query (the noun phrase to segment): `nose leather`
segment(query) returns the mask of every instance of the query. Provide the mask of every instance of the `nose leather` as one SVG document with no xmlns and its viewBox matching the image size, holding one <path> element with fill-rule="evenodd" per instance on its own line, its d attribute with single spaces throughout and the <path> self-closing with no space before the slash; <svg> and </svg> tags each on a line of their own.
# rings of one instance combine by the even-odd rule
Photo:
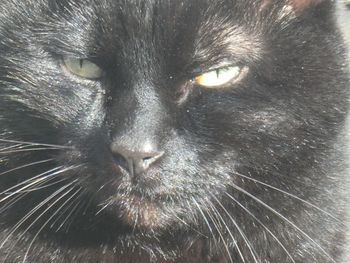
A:
<svg viewBox="0 0 350 263">
<path fill-rule="evenodd" d="M 154 151 L 152 149 L 144 150 L 145 147 L 140 147 L 140 149 L 128 149 L 126 146 L 115 145 L 111 148 L 117 162 L 133 176 L 141 174 L 148 170 L 150 166 L 159 160 L 164 154 L 164 152 Z"/>
</svg>

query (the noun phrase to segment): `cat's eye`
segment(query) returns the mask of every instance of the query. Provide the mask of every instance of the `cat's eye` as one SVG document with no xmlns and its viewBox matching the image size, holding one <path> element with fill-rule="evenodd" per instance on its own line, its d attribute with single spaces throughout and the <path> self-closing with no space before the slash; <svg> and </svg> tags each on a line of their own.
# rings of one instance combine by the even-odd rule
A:
<svg viewBox="0 0 350 263">
<path fill-rule="evenodd" d="M 241 67 L 237 66 L 226 66 L 228 67 L 219 68 L 199 75 L 194 79 L 196 84 L 203 87 L 210 88 L 218 88 L 223 86 L 226 84 L 231 83 L 231 82 L 240 78 L 241 74 L 245 68 L 242 69 Z"/>
<path fill-rule="evenodd" d="M 89 60 L 85 59 L 80 59 L 69 57 L 64 57 L 63 59 L 64 67 L 71 73 L 82 78 L 89 79 L 93 80 L 101 78 L 103 75 L 103 70 L 98 66 L 94 63 Z"/>
</svg>

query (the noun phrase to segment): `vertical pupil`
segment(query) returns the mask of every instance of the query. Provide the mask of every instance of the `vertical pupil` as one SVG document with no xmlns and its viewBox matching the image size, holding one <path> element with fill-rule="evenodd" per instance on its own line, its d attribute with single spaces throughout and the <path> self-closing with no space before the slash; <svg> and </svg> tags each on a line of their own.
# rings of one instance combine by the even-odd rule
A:
<svg viewBox="0 0 350 263">
<path fill-rule="evenodd" d="M 85 60 L 81 59 L 79 60 L 80 66 L 80 68 L 82 68 L 84 61 Z"/>
<path fill-rule="evenodd" d="M 220 70 L 221 69 L 217 69 L 216 72 L 217 78 L 219 78 Z"/>
</svg>

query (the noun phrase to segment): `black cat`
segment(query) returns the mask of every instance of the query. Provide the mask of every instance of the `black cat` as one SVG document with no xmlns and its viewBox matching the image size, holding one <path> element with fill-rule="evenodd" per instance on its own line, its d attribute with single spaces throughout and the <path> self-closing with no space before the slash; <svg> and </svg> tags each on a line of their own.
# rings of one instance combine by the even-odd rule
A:
<svg viewBox="0 0 350 263">
<path fill-rule="evenodd" d="M 0 8 L 0 262 L 112 262 L 193 262 L 275 263 L 294 262 L 350 262 L 346 257 L 346 202 L 348 197 L 346 121 L 349 97 L 349 80 L 343 44 L 335 24 L 332 1 L 323 0 L 17 0 L 1 0 Z"/>
</svg>

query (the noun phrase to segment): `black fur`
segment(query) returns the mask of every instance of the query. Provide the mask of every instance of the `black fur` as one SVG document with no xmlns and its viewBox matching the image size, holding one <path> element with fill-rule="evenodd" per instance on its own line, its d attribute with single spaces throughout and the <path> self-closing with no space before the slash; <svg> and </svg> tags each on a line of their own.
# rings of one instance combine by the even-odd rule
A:
<svg viewBox="0 0 350 263">
<path fill-rule="evenodd" d="M 348 110 L 349 86 L 344 48 L 334 21 L 333 4 L 329 1 L 305 0 L 185 0 L 25 0 L 1 0 L 0 5 L 0 159 L 0 256 L 1 262 L 229 262 L 304 262 L 345 262 L 347 179 L 345 123 Z M 120 168 L 127 166 L 125 160 L 112 154 L 114 147 L 135 149 L 147 143 L 165 154 L 144 173 L 134 176 Z M 228 64 L 245 68 L 248 72 L 240 81 L 219 89 L 207 89 L 195 85 L 194 78 L 199 74 Z M 91 60 L 105 71 L 100 80 L 86 80 L 67 72 L 62 65 L 64 55 Z"/>
</svg>

